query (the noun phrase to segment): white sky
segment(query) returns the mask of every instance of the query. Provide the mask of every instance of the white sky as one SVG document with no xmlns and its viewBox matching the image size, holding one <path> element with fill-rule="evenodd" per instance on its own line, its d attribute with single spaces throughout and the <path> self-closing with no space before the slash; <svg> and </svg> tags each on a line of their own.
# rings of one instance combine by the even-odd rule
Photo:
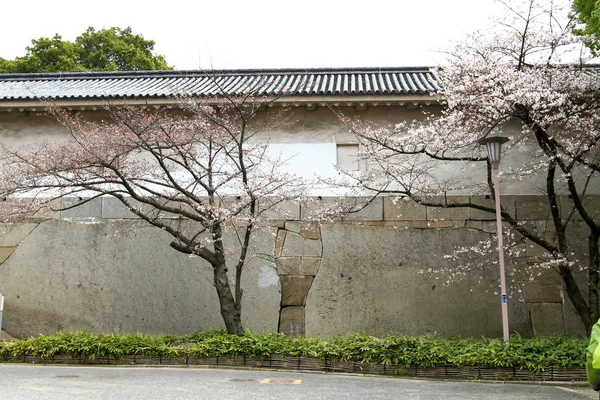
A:
<svg viewBox="0 0 600 400">
<path fill-rule="evenodd" d="M 155 41 L 155 50 L 177 69 L 216 68 L 283 68 L 336 67 L 368 67 L 436 65 L 443 62 L 445 56 L 437 51 L 447 48 L 449 40 L 459 40 L 463 35 L 476 29 L 485 27 L 490 16 L 499 10 L 493 0 L 296 0 L 221 0 L 207 1 L 105 0 L 89 2 L 80 0 L 29 0 L 20 2 L 1 0 L 0 13 L 0 57 L 8 59 L 23 55 L 32 38 L 51 37 L 56 33 L 71 41 L 90 25 L 97 29 L 132 26 L 133 32 Z"/>
</svg>

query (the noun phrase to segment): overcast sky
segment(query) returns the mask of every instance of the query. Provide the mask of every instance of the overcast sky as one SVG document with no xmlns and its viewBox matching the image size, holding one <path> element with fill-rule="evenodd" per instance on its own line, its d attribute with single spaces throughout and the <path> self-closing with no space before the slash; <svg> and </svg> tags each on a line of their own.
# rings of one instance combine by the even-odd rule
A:
<svg viewBox="0 0 600 400">
<path fill-rule="evenodd" d="M 25 54 L 25 48 L 33 38 L 50 37 L 57 33 L 71 41 L 90 25 L 97 29 L 132 26 L 133 31 L 155 41 L 155 50 L 177 69 L 353 67 L 428 66 L 443 63 L 444 55 L 438 52 L 448 47 L 449 41 L 458 40 L 467 33 L 487 25 L 489 17 L 499 10 L 493 0 L 341 0 L 226 0 L 204 1 L 106 0 L 90 2 L 79 0 L 30 0 L 22 2 L 3 0 L 0 9 L 0 57 L 10 59 Z"/>
</svg>

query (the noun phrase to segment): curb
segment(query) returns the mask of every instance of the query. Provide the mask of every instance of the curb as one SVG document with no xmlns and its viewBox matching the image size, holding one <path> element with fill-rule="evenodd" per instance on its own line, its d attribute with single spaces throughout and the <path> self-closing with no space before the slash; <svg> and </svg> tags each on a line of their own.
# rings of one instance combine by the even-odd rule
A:
<svg viewBox="0 0 600 400">
<path fill-rule="evenodd" d="M 9 355 L 4 362 L 13 363 L 81 366 L 82 365 L 98 366 L 177 367 L 203 367 L 252 368 L 290 371 L 353 374 L 360 375 L 452 380 L 493 381 L 509 383 L 522 383 L 565 386 L 587 386 L 585 368 L 558 368 L 551 366 L 540 372 L 525 370 L 514 367 L 500 367 L 440 365 L 433 367 L 390 365 L 356 361 L 333 361 L 301 356 L 295 357 L 285 357 L 277 355 L 271 355 L 260 358 L 244 356 L 234 357 L 193 357 L 187 356 L 173 357 L 134 355 L 117 358 L 108 356 L 91 358 L 84 356 L 74 357 L 64 354 L 58 354 L 48 357 L 26 355 L 19 356 Z"/>
</svg>

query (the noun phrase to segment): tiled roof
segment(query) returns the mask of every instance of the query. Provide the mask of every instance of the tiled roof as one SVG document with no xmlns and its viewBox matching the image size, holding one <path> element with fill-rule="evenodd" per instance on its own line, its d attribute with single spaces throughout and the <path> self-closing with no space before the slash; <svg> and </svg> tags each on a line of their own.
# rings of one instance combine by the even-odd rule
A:
<svg viewBox="0 0 600 400">
<path fill-rule="evenodd" d="M 399 68 L 321 69 L 226 70 L 204 71 L 151 71 L 25 74 L 0 74 L 0 101 L 20 101 L 47 98 L 58 100 L 133 99 L 164 98 L 181 94 L 205 97 L 217 97 L 221 95 L 239 95 L 252 93 L 269 96 L 378 96 L 427 95 L 440 89 L 435 75 L 428 66 Z"/>
</svg>

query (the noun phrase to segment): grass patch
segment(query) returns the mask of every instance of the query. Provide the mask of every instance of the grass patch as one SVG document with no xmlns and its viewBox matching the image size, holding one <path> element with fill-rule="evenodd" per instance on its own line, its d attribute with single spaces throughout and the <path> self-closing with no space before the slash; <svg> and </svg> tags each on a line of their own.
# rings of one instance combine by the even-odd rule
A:
<svg viewBox="0 0 600 400">
<path fill-rule="evenodd" d="M 131 355 L 174 357 L 182 356 L 199 357 L 233 356 L 264 357 L 273 354 L 284 356 L 303 356 L 336 361 L 361 361 L 381 364 L 406 366 L 417 365 L 425 367 L 441 365 L 505 367 L 514 367 L 539 372 L 550 366 L 562 368 L 584 367 L 587 339 L 558 336 L 547 338 L 524 339 L 516 334 L 506 346 L 501 339 L 447 338 L 436 336 L 389 336 L 381 338 L 359 334 L 355 334 L 324 340 L 309 337 L 292 338 L 276 333 L 247 334 L 242 337 L 227 334 L 223 331 L 202 331 L 184 336 L 130 334 L 96 334 L 80 331 L 73 333 L 59 333 L 55 335 L 34 337 L 0 344 L 0 357 L 28 355 L 50 357 L 56 354 L 93 358 L 110 356 L 116 358 Z"/>
</svg>

